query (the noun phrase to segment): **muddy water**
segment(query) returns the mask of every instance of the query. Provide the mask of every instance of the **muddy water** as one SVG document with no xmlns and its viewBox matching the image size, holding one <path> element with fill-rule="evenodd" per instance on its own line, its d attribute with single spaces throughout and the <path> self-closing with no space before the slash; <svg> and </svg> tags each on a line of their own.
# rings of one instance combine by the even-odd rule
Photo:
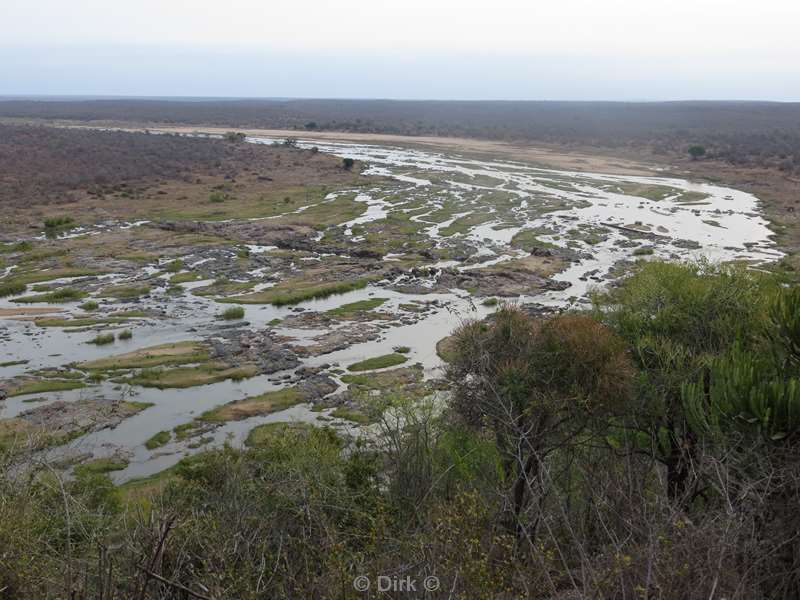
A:
<svg viewBox="0 0 800 600">
<path fill-rule="evenodd" d="M 367 208 L 361 216 L 339 226 L 347 236 L 353 236 L 353 228 L 386 218 L 394 211 L 406 210 L 406 200 L 414 203 L 414 220 L 430 239 L 431 246 L 441 248 L 462 239 L 478 248 L 465 264 L 453 259 L 429 266 L 474 269 L 496 264 L 527 254 L 509 246 L 517 233 L 531 229 L 542 242 L 574 250 L 581 258 L 553 278 L 570 284 L 565 290 L 520 299 L 558 306 L 581 300 L 619 262 L 636 258 L 636 248 L 649 247 L 653 257 L 680 259 L 704 257 L 714 260 L 747 260 L 757 263 L 778 258 L 767 223 L 759 214 L 758 200 L 750 194 L 722 187 L 664 178 L 615 176 L 547 170 L 513 162 L 485 161 L 412 149 L 348 143 L 299 142 L 303 145 L 369 164 L 366 174 L 392 177 L 396 184 L 384 190 L 379 183 L 354 198 Z M 118 386 L 108 382 L 80 390 L 43 394 L 43 403 L 84 398 L 131 399 L 154 404 L 118 426 L 71 441 L 69 451 L 90 453 L 98 458 L 123 450 L 130 456 L 130 467 L 113 475 L 119 481 L 154 473 L 175 463 L 182 456 L 199 450 L 175 441 L 152 452 L 143 443 L 155 433 L 185 423 L 215 406 L 281 387 L 287 372 L 178 390 Z M 357 344 L 326 355 L 306 359 L 305 365 L 338 364 L 342 366 L 392 351 L 393 346 L 410 346 L 409 363 L 421 362 L 428 376 L 435 376 L 441 364 L 434 346 L 464 318 L 481 317 L 494 310 L 473 302 L 463 289 L 441 294 L 410 295 L 388 290 L 383 282 L 363 289 L 298 305 L 306 311 L 325 311 L 350 302 L 376 297 L 388 299 L 380 311 L 399 312 L 400 303 L 438 300 L 440 306 L 413 324 L 393 326 L 382 331 L 381 339 Z M 115 303 L 114 310 L 142 309 L 158 311 L 164 317 L 136 322 L 134 338 L 114 345 L 115 354 L 164 343 L 213 337 L 220 329 L 220 305 L 211 298 L 190 295 L 173 297 L 156 287 L 150 296 L 134 303 Z M 98 332 L 41 328 L 28 321 L 8 319 L 0 321 L 6 340 L 0 348 L 0 361 L 29 360 L 29 364 L 0 367 L 0 379 L 35 369 L 106 357 L 109 349 L 85 343 Z M 330 411 L 312 412 L 306 404 L 277 413 L 226 424 L 210 433 L 207 447 L 228 441 L 240 445 L 250 429 L 263 423 L 292 420 L 316 423 Z M 243 305 L 248 328 L 262 329 L 274 320 L 296 314 L 296 308 L 267 305 Z M 0 418 L 12 417 L 33 406 L 22 397 L 0 402 Z M 154 263 L 135 276 L 107 275 L 108 283 L 129 284 L 146 280 L 160 269 Z M 479 224 L 466 226 L 454 235 L 444 236 L 441 230 L 475 214 L 485 216 Z M 319 332 L 278 328 L 278 332 L 301 340 Z M 444 219 L 431 217 L 446 206 L 456 206 Z M 188 256 L 183 261 L 190 266 L 212 259 Z M 210 280 L 183 284 L 187 290 L 209 284 Z M 250 246 L 251 254 L 271 251 L 271 247 Z M 0 308 L 18 307 L 8 298 L 0 300 Z M 68 451 L 62 447 L 47 451 L 54 458 Z M 92 234 L 91 229 L 67 232 L 66 236 Z M 351 431 L 353 425 L 334 420 L 334 425 Z M 252 143 L 274 143 L 270 139 L 252 138 Z M 71 308 L 75 305 L 57 305 L 53 309 Z M 600 229 L 603 235 L 583 235 Z M 632 241 L 631 230 L 642 232 Z M 9 266 L 0 280 L 13 272 Z M 143 223 L 122 225 L 135 228 Z M 502 204 L 493 201 L 501 194 Z"/>
</svg>

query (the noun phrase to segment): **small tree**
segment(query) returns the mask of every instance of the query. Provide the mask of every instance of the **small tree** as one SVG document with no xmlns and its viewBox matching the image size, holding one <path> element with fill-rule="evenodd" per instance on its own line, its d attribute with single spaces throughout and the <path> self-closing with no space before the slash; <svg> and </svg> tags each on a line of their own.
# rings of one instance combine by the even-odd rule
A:
<svg viewBox="0 0 800 600">
<path fill-rule="evenodd" d="M 355 162 L 353 158 L 345 157 L 342 162 L 344 170 L 352 170 L 353 166 L 354 166 Z"/>
<path fill-rule="evenodd" d="M 233 131 L 229 131 L 224 134 L 224 139 L 229 142 L 236 143 L 245 141 L 246 137 L 245 133 Z"/>
<path fill-rule="evenodd" d="M 696 160 L 706 154 L 706 150 L 704 146 L 700 145 L 693 145 L 688 148 L 688 152 L 692 160 Z"/>
<path fill-rule="evenodd" d="M 533 539 L 545 488 L 547 462 L 580 440 L 585 443 L 595 425 L 602 425 L 608 416 L 627 400 L 633 373 L 622 339 L 588 315 L 562 315 L 546 319 L 532 319 L 517 308 L 504 306 L 496 314 L 492 323 L 475 322 L 462 325 L 453 338 L 453 360 L 448 367 L 447 375 L 454 388 L 453 406 L 464 422 L 471 427 L 488 430 L 496 442 L 508 488 L 509 529 L 519 536 L 526 532 Z M 530 519 L 524 514 L 532 510 Z"/>
</svg>

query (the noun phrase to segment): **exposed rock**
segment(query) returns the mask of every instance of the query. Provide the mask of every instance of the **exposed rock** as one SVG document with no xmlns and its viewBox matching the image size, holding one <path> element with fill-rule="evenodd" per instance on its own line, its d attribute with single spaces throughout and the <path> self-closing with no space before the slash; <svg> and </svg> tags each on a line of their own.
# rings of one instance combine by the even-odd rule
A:
<svg viewBox="0 0 800 600">
<path fill-rule="evenodd" d="M 254 331 L 244 330 L 220 332 L 222 339 L 210 340 L 214 357 L 228 361 L 235 361 L 255 364 L 259 366 L 261 373 L 270 374 L 297 367 L 301 363 L 295 353 L 288 347 L 281 344 L 273 338 L 269 330 Z"/>
<path fill-rule="evenodd" d="M 330 376 L 319 374 L 312 376 L 298 384 L 298 389 L 308 402 L 315 402 L 334 392 L 339 388 L 337 384 Z"/>
<path fill-rule="evenodd" d="M 154 225 L 163 230 L 185 233 L 205 233 L 251 244 L 280 246 L 291 240 L 300 240 L 307 239 L 310 243 L 316 232 L 310 227 L 302 225 L 288 224 L 279 224 L 266 221 L 207 222 L 189 221 L 164 221 Z"/>
<path fill-rule="evenodd" d="M 143 405 L 117 400 L 87 400 L 71 402 L 59 401 L 47 405 L 38 407 L 21 413 L 18 418 L 37 428 L 44 430 L 48 433 L 69 438 L 80 434 L 97 431 L 108 428 L 114 428 L 126 419 L 138 413 L 143 409 Z"/>
<path fill-rule="evenodd" d="M 366 323 L 354 323 L 312 338 L 309 343 L 298 344 L 294 346 L 295 352 L 301 356 L 318 356 L 347 348 L 351 345 L 380 339 L 380 328 L 374 325 Z"/>
</svg>

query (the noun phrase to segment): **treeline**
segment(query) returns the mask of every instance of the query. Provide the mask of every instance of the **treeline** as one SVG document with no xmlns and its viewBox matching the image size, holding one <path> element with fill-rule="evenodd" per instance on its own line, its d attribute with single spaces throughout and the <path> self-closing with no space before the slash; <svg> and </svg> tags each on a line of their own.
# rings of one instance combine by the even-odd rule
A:
<svg viewBox="0 0 800 600">
<path fill-rule="evenodd" d="M 651 103 L 597 102 L 495 102 L 352 100 L 226 100 L 188 101 L 174 100 L 0 101 L 0 117 L 71 119 L 85 121 L 128 121 L 177 124 L 211 124 L 232 127 L 278 128 L 414 135 L 460 136 L 515 141 L 527 141 L 652 151 L 658 154 L 685 156 L 688 145 L 701 144 L 707 148 L 709 158 L 717 158 L 739 165 L 778 168 L 788 173 L 800 173 L 800 103 L 728 102 L 673 102 Z"/>
<path fill-rule="evenodd" d="M 193 138 L 184 136 L 37 126 L 0 125 L 0 203 L 4 206 L 27 206 L 70 201 L 75 190 L 111 190 L 123 193 L 139 184 L 148 184 L 167 179 L 184 179 L 190 183 L 199 175 L 224 175 L 232 178 L 244 170 L 271 167 L 276 154 L 284 150 L 226 140 Z"/>
<path fill-rule="evenodd" d="M 657 263 L 642 264 L 618 287 L 596 297 L 593 311 L 534 315 L 507 305 L 486 321 L 465 323 L 446 344 L 451 398 L 412 403 L 400 399 L 372 409 L 380 433 L 347 443 L 330 429 L 295 426 L 279 427 L 249 450 L 220 449 L 186 459 L 164 479 L 165 487 L 114 488 L 105 476 L 80 471 L 74 481 L 62 482 L 48 469 L 7 468 L 0 482 L 0 588 L 8 597 L 135 598 L 376 598 L 378 576 L 416 581 L 417 594 L 387 590 L 384 597 L 508 598 L 791 599 L 800 591 L 800 291 L 768 275 L 739 268 Z M 371 591 L 362 594 L 353 585 L 359 575 L 374 583 Z M 424 593 L 420 583 L 435 576 L 439 589 Z"/>
</svg>

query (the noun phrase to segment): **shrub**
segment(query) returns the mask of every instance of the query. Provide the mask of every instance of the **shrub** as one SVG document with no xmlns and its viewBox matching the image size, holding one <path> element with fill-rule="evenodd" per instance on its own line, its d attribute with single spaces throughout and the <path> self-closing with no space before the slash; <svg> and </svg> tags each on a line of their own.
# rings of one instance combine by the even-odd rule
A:
<svg viewBox="0 0 800 600">
<path fill-rule="evenodd" d="M 98 345 L 105 345 L 110 344 L 114 342 L 115 338 L 114 334 L 102 334 L 98 335 L 94 338 L 87 343 Z"/>
<path fill-rule="evenodd" d="M 242 319 L 245 314 L 243 307 L 239 306 L 234 306 L 236 307 L 231 307 L 225 310 L 220 316 L 223 320 L 231 320 Z"/>
<path fill-rule="evenodd" d="M 348 370 L 352 372 L 371 370 L 385 368 L 398 365 L 406 362 L 408 358 L 398 353 L 394 353 L 371 358 L 349 365 Z"/>
<path fill-rule="evenodd" d="M 26 285 L 22 283 L 18 283 L 14 282 L 4 283 L 0 280 L 0 297 L 4 297 L 24 293 L 26 289 Z"/>
<path fill-rule="evenodd" d="M 696 160 L 706 154 L 706 150 L 704 146 L 700 145 L 693 145 L 688 148 L 688 152 L 692 160 Z"/>
<path fill-rule="evenodd" d="M 152 450 L 167 444 L 170 440 L 171 436 L 170 432 L 166 431 L 160 431 L 147 440 L 144 445 L 147 449 Z"/>
<path fill-rule="evenodd" d="M 45 228 L 52 229 L 61 228 L 69 226 L 73 224 L 74 222 L 73 218 L 68 216 L 58 216 L 56 217 L 50 217 L 45 219 L 43 225 L 44 223 Z"/>
<path fill-rule="evenodd" d="M 170 273 L 176 273 L 180 271 L 184 268 L 184 264 L 182 260 L 177 259 L 170 262 L 163 266 L 164 271 Z"/>
<path fill-rule="evenodd" d="M 452 359 L 447 368 L 447 377 L 454 390 L 453 407 L 464 422 L 475 429 L 487 428 L 497 440 L 504 471 L 510 478 L 512 490 L 508 500 L 510 511 L 505 520 L 509 530 L 519 535 L 531 521 L 539 518 L 538 510 L 530 502 L 542 491 L 537 480 L 547 467 L 545 457 L 575 441 L 583 430 L 587 438 L 593 424 L 620 409 L 630 396 L 634 373 L 622 339 L 590 316 L 567 314 L 537 321 L 515 307 L 502 306 L 491 323 L 473 322 L 461 326 L 454 335 L 452 342 Z"/>
<path fill-rule="evenodd" d="M 707 263 L 677 264 L 655 261 L 640 263 L 619 286 L 594 298 L 598 317 L 621 335 L 630 345 L 633 358 L 641 373 L 637 394 L 636 434 L 629 442 L 636 440 L 637 448 L 650 452 L 666 466 L 668 487 L 672 499 L 689 498 L 695 483 L 692 464 L 696 458 L 697 440 L 688 427 L 682 393 L 684 384 L 706 376 L 712 359 L 729 351 L 735 344 L 752 345 L 761 335 L 766 313 L 766 302 L 778 283 L 770 276 L 756 273 L 739 266 L 718 266 Z"/>
</svg>

